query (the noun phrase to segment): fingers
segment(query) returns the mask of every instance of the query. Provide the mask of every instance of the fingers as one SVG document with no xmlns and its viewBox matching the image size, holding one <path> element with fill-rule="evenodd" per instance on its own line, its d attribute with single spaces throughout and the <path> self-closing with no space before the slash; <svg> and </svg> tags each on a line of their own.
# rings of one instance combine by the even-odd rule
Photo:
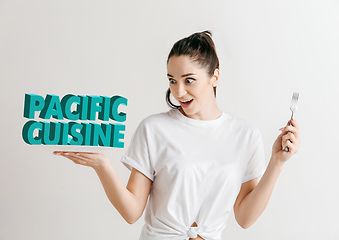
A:
<svg viewBox="0 0 339 240">
<path fill-rule="evenodd" d="M 292 126 L 297 129 L 299 129 L 299 127 L 296 120 L 295 119 L 291 119 Z M 291 120 L 288 121 L 286 126 L 291 126 L 289 125 L 290 121 Z"/>
<path fill-rule="evenodd" d="M 283 132 L 280 134 L 281 138 L 281 142 L 282 150 L 283 150 L 287 147 L 289 148 L 289 152 L 291 153 L 295 153 L 298 151 L 300 143 L 299 134 L 299 129 L 297 124 L 295 120 L 293 118 L 292 121 L 293 126 L 291 126 L 287 125 L 286 127 L 279 129 Z"/>
<path fill-rule="evenodd" d="M 285 151 L 285 148 L 288 147 L 288 152 L 293 154 L 297 153 L 299 148 L 298 149 L 298 145 L 290 141 L 286 141 L 282 143 L 282 150 Z"/>
<path fill-rule="evenodd" d="M 88 166 L 90 165 L 89 159 L 87 153 L 79 152 L 68 152 L 54 151 L 53 154 L 62 156 L 67 158 L 73 161 L 74 163 L 83 165 Z"/>
<path fill-rule="evenodd" d="M 292 133 L 290 133 L 292 132 L 288 133 L 282 136 L 282 141 L 285 142 L 289 141 L 290 142 L 295 143 L 297 139 L 296 140 L 296 136 Z"/>
<path fill-rule="evenodd" d="M 85 165 L 85 166 L 89 166 L 89 163 L 85 160 L 77 157 L 69 156 L 70 157 L 66 157 L 71 160 L 76 164 Z"/>
<path fill-rule="evenodd" d="M 282 150 L 285 150 L 286 146 L 287 147 L 289 148 L 289 152 L 294 152 L 295 154 L 297 147 L 295 147 L 299 144 L 297 144 L 297 140 L 295 136 L 291 133 L 290 133 L 288 134 L 287 134 L 283 136 L 282 137 Z"/>
<path fill-rule="evenodd" d="M 71 156 L 78 156 L 89 159 L 93 154 L 93 153 L 82 152 L 78 152 L 64 151 L 54 151 L 53 154 L 57 155 L 66 156 L 64 157 Z"/>
<path fill-rule="evenodd" d="M 289 123 L 283 128 L 279 129 L 282 131 L 284 132 L 282 133 L 286 133 L 285 134 L 289 132 L 293 133 L 298 139 L 299 137 L 299 127 L 296 121 L 297 120 L 292 119 L 292 126 L 289 125 Z"/>
<path fill-rule="evenodd" d="M 96 153 L 78 152 L 71 152 L 65 151 L 67 152 L 59 151 L 54 151 L 53 154 L 62 156 L 67 158 L 73 161 L 74 163 L 83 165 L 91 167 L 96 170 L 98 170 L 108 166 L 110 163 L 108 158 L 104 155 L 100 153 Z"/>
</svg>

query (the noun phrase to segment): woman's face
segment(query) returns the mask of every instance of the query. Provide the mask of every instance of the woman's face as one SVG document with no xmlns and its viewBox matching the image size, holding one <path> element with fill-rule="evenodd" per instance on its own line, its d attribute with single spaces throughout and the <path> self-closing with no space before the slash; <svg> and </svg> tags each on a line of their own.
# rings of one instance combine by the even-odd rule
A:
<svg viewBox="0 0 339 240">
<path fill-rule="evenodd" d="M 168 60 L 167 69 L 170 89 L 173 96 L 180 104 L 182 108 L 181 112 L 188 117 L 195 119 L 206 120 L 217 109 L 216 104 L 213 87 L 217 85 L 220 70 L 216 69 L 213 77 L 209 77 L 205 68 L 202 68 L 190 60 L 189 56 L 180 55 L 182 56 L 173 56 Z"/>
</svg>

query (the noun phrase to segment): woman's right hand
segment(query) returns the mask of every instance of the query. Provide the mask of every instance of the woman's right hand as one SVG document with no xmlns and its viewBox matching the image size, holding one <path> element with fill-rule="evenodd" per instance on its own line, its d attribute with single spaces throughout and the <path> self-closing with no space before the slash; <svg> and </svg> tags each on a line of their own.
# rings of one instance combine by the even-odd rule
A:
<svg viewBox="0 0 339 240">
<path fill-rule="evenodd" d="M 104 155 L 100 153 L 95 153 L 79 152 L 59 151 L 54 151 L 53 154 L 65 157 L 71 160 L 76 164 L 78 164 L 91 167 L 95 170 L 98 170 L 103 168 L 109 164 L 110 164 L 109 159 Z"/>
</svg>

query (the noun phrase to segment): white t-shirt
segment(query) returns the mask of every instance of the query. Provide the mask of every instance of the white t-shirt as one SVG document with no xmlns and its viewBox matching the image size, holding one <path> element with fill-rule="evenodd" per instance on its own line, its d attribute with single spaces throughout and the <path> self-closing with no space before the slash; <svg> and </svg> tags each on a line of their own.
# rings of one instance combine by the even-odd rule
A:
<svg viewBox="0 0 339 240">
<path fill-rule="evenodd" d="M 149 240 L 176 239 L 185 240 L 199 236 L 207 240 L 220 240 L 222 232 L 226 225 L 226 221 L 231 212 L 242 183 L 263 175 L 265 168 L 265 161 L 263 144 L 260 129 L 242 120 L 235 118 L 224 112 L 218 119 L 207 121 L 197 120 L 186 117 L 178 109 L 173 109 L 166 112 L 149 116 L 141 122 L 133 136 L 131 143 L 121 161 L 129 169 L 135 168 L 153 181 L 145 214 L 145 223 L 139 240 Z M 197 227 L 189 227 L 196 221 Z"/>
</svg>

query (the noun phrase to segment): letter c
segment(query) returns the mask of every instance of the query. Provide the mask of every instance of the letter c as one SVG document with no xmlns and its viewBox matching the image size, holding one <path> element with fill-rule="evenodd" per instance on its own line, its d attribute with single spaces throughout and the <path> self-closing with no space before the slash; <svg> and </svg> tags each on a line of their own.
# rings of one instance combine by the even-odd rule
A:
<svg viewBox="0 0 339 240">
<path fill-rule="evenodd" d="M 41 145 L 42 127 L 42 123 L 31 120 L 26 123 L 23 128 L 22 133 L 23 140 L 28 144 L 33 145 Z M 33 136 L 34 130 L 38 128 L 39 132 L 38 136 L 34 137 Z"/>
</svg>

